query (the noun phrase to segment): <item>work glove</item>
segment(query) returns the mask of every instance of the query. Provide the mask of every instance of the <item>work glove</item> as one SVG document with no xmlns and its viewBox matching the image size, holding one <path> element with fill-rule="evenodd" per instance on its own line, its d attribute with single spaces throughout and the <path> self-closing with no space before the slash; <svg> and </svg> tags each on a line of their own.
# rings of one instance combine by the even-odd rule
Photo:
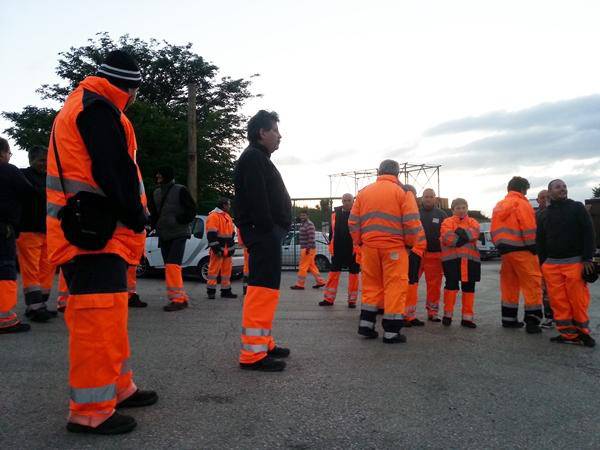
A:
<svg viewBox="0 0 600 450">
<path fill-rule="evenodd" d="M 220 246 L 216 246 L 212 248 L 212 251 L 218 256 L 223 256 L 223 248 Z"/>
<path fill-rule="evenodd" d="M 412 284 L 418 283 L 419 278 L 419 274 L 421 262 L 421 257 L 410 250 L 409 255 L 409 283 Z"/>
<path fill-rule="evenodd" d="M 236 251 L 235 248 L 229 248 L 227 252 L 227 257 L 232 257 L 234 256 Z"/>
<path fill-rule="evenodd" d="M 457 244 L 456 242 L 456 247 L 460 247 L 464 245 L 470 241 L 466 232 L 463 228 L 456 228 L 455 233 L 458 237 Z"/>
</svg>

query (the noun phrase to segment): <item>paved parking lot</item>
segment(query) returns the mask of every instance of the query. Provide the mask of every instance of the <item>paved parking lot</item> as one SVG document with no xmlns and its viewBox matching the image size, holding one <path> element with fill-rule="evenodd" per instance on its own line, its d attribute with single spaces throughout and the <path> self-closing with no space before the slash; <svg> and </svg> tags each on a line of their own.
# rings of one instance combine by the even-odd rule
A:
<svg viewBox="0 0 600 450">
<path fill-rule="evenodd" d="M 309 289 L 303 292 L 289 290 L 295 274 L 286 271 L 274 334 L 279 343 L 292 349 L 286 372 L 269 374 L 240 371 L 237 366 L 241 300 L 206 300 L 204 285 L 190 280 L 186 286 L 193 300 L 190 308 L 182 312 L 163 313 L 164 289 L 162 279 L 145 279 L 139 281 L 139 294 L 151 306 L 130 312 L 130 329 L 133 367 L 138 386 L 158 390 L 161 399 L 156 406 L 129 412 L 138 419 L 138 428 L 128 435 L 113 437 L 70 435 L 64 429 L 68 403 L 66 330 L 61 318 L 49 324 L 33 324 L 30 334 L 0 336 L 0 449 L 75 448 L 159 448 L 188 449 L 211 448 L 361 448 L 600 448 L 600 350 L 549 343 L 554 330 L 530 337 L 523 331 L 500 328 L 497 262 L 484 263 L 483 280 L 478 286 L 476 305 L 477 330 L 428 323 L 424 328 L 406 330 L 408 344 L 390 345 L 357 337 L 358 310 L 348 310 L 340 298 L 333 308 L 318 308 L 321 293 Z M 593 332 L 600 334 L 600 282 L 592 287 L 591 319 Z M 235 282 L 234 291 L 241 292 L 241 283 Z M 423 316 L 423 302 L 419 303 L 419 315 Z"/>
</svg>

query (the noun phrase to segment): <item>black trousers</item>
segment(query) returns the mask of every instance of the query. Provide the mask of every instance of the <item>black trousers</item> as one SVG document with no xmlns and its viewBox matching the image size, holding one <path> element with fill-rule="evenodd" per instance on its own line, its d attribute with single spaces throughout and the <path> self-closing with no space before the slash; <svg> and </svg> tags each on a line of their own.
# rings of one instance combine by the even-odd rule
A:
<svg viewBox="0 0 600 450">
<path fill-rule="evenodd" d="M 240 231 L 244 244 L 248 250 L 249 256 L 248 263 L 249 267 L 248 286 L 254 286 L 263 287 L 271 289 L 279 289 L 281 280 L 282 246 L 282 240 L 288 231 L 276 225 L 270 232 L 261 232 L 250 226 L 241 226 Z"/>
<path fill-rule="evenodd" d="M 180 265 L 182 264 L 187 238 L 183 237 L 184 238 L 177 238 L 172 240 L 166 241 L 159 240 L 159 245 L 163 259 L 164 264 L 171 264 Z"/>
<path fill-rule="evenodd" d="M 355 255 L 351 254 L 350 256 L 346 255 L 340 257 L 334 252 L 331 262 L 330 269 L 331 272 L 340 272 L 342 269 L 347 267 L 350 274 L 356 274 L 360 273 L 360 265 L 356 262 Z"/>
<path fill-rule="evenodd" d="M 0 280 L 16 281 L 17 277 L 16 264 L 16 237 L 13 228 L 5 224 L 0 223 Z"/>
</svg>

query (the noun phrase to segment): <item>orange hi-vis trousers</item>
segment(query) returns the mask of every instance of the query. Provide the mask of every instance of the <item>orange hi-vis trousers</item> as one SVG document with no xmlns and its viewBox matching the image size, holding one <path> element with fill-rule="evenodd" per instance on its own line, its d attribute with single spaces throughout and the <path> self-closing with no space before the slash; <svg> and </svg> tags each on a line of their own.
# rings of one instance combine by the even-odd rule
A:
<svg viewBox="0 0 600 450">
<path fill-rule="evenodd" d="M 587 284 L 582 278 L 583 264 L 580 258 L 552 259 L 548 257 L 542 266 L 543 275 L 545 280 L 556 325 L 561 335 L 568 339 L 574 339 L 581 333 L 590 335 L 588 310 L 590 302 L 590 293 Z"/>
<path fill-rule="evenodd" d="M 359 328 L 375 329 L 377 312 L 383 299 L 384 313 L 382 323 L 385 339 L 391 339 L 398 335 L 402 326 L 408 288 L 408 253 L 404 247 L 382 249 L 369 247 L 362 245 L 361 250 L 362 292 L 362 301 Z"/>
<path fill-rule="evenodd" d="M 503 324 L 509 325 L 518 321 L 518 310 L 520 291 L 524 295 L 524 322 L 540 322 L 543 317 L 542 296 L 542 277 L 537 256 L 528 251 L 514 251 L 501 256 L 502 262 L 500 272 L 501 310 Z"/>
<path fill-rule="evenodd" d="M 219 273 L 221 278 L 221 290 L 227 290 L 231 289 L 232 261 L 232 257 L 219 256 L 211 250 L 208 270 L 207 283 L 207 287 L 210 291 L 216 289 Z"/>
<path fill-rule="evenodd" d="M 0 328 L 7 328 L 16 325 L 20 322 L 14 310 L 17 302 L 17 291 L 16 250 L 16 245 L 14 236 L 4 236 L 0 234 Z"/>
<path fill-rule="evenodd" d="M 17 251 L 26 305 L 28 310 L 33 310 L 45 307 L 52 287 L 55 271 L 55 267 L 49 264 L 47 256 L 46 233 L 22 232 L 16 242 L 17 246 Z"/>
<path fill-rule="evenodd" d="M 130 352 L 127 325 L 128 315 L 127 272 L 127 263 L 117 255 L 111 254 L 79 255 L 62 267 L 70 292 L 65 318 L 69 333 L 69 358 L 70 412 L 69 421 L 93 427 L 97 427 L 114 413 L 116 404 L 132 395 L 137 389 L 132 379 L 132 371 L 129 365 Z"/>
<path fill-rule="evenodd" d="M 181 266 L 185 249 L 186 238 L 178 238 L 170 241 L 159 241 L 159 244 L 165 265 L 165 278 L 168 301 L 176 303 L 184 303 L 189 300 L 184 288 Z"/>
<path fill-rule="evenodd" d="M 300 258 L 299 270 L 298 271 L 296 285 L 300 287 L 304 287 L 305 285 L 307 274 L 310 272 L 314 277 L 317 284 L 325 284 L 325 280 L 320 276 L 320 273 L 315 263 L 316 249 L 301 249 Z"/>
<path fill-rule="evenodd" d="M 62 269 L 59 272 L 58 292 L 57 301 L 57 310 L 64 311 L 67 306 L 68 296 L 69 295 L 68 288 Z"/>
<path fill-rule="evenodd" d="M 337 294 L 341 272 L 339 271 L 330 271 L 328 275 L 327 283 L 325 287 L 324 296 L 324 300 L 333 304 L 335 301 Z M 360 275 L 357 273 L 349 273 L 348 284 L 348 304 L 353 305 L 357 303 L 358 296 Z"/>
<path fill-rule="evenodd" d="M 462 320 L 473 321 L 474 317 L 474 310 L 475 292 L 474 294 L 475 282 L 469 283 L 461 282 L 462 292 L 462 296 L 461 300 L 462 306 Z M 458 290 L 444 289 L 444 317 L 452 319 L 454 309 L 458 294 Z"/>
<path fill-rule="evenodd" d="M 443 275 L 443 269 L 442 265 L 441 252 L 425 252 L 422 260 L 421 269 L 419 273 L 420 278 L 424 272 L 427 292 L 426 301 L 426 308 L 428 317 L 433 318 L 438 316 L 441 293 L 441 286 Z"/>
<path fill-rule="evenodd" d="M 129 265 L 127 271 L 127 289 L 128 293 L 130 296 L 137 293 L 137 266 L 133 265 Z"/>
</svg>

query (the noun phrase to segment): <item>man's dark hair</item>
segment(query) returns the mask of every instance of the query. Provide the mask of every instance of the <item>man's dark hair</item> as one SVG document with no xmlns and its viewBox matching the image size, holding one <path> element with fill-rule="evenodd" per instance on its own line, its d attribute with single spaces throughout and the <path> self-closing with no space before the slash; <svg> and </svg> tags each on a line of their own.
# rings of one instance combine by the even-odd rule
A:
<svg viewBox="0 0 600 450">
<path fill-rule="evenodd" d="M 508 192 L 513 191 L 521 192 L 526 191 L 530 188 L 530 184 L 528 180 L 522 177 L 516 176 L 514 176 L 509 182 L 507 188 Z"/>
<path fill-rule="evenodd" d="M 247 138 L 250 143 L 257 143 L 260 139 L 260 130 L 271 130 L 275 124 L 279 122 L 279 118 L 277 113 L 273 111 L 269 112 L 265 110 L 259 110 L 249 121 L 247 127 Z"/>
<path fill-rule="evenodd" d="M 0 138 L 0 153 L 5 153 L 10 151 L 10 147 L 8 141 L 5 139 L 1 137 Z"/>
<path fill-rule="evenodd" d="M 307 214 L 308 216 L 308 209 L 301 209 L 299 212 L 299 214 Z"/>
<path fill-rule="evenodd" d="M 30 162 L 32 162 L 43 156 L 46 156 L 47 152 L 47 147 L 39 145 L 36 145 L 28 149 L 28 158 Z"/>
<path fill-rule="evenodd" d="M 163 179 L 163 184 L 164 184 L 168 183 L 174 179 L 174 170 L 172 167 L 168 166 L 162 166 L 164 167 L 160 167 L 156 170 L 155 175 L 158 174 L 162 175 Z"/>
<path fill-rule="evenodd" d="M 230 199 L 225 197 L 220 197 L 222 198 L 219 198 L 216 204 L 216 206 L 220 209 L 224 209 L 222 208 L 226 205 L 224 204 L 230 203 Z"/>
<path fill-rule="evenodd" d="M 564 181 L 560 179 L 554 179 L 548 183 L 548 187 L 547 188 L 548 190 L 552 189 L 552 185 L 556 182 L 560 181 Z"/>
</svg>

